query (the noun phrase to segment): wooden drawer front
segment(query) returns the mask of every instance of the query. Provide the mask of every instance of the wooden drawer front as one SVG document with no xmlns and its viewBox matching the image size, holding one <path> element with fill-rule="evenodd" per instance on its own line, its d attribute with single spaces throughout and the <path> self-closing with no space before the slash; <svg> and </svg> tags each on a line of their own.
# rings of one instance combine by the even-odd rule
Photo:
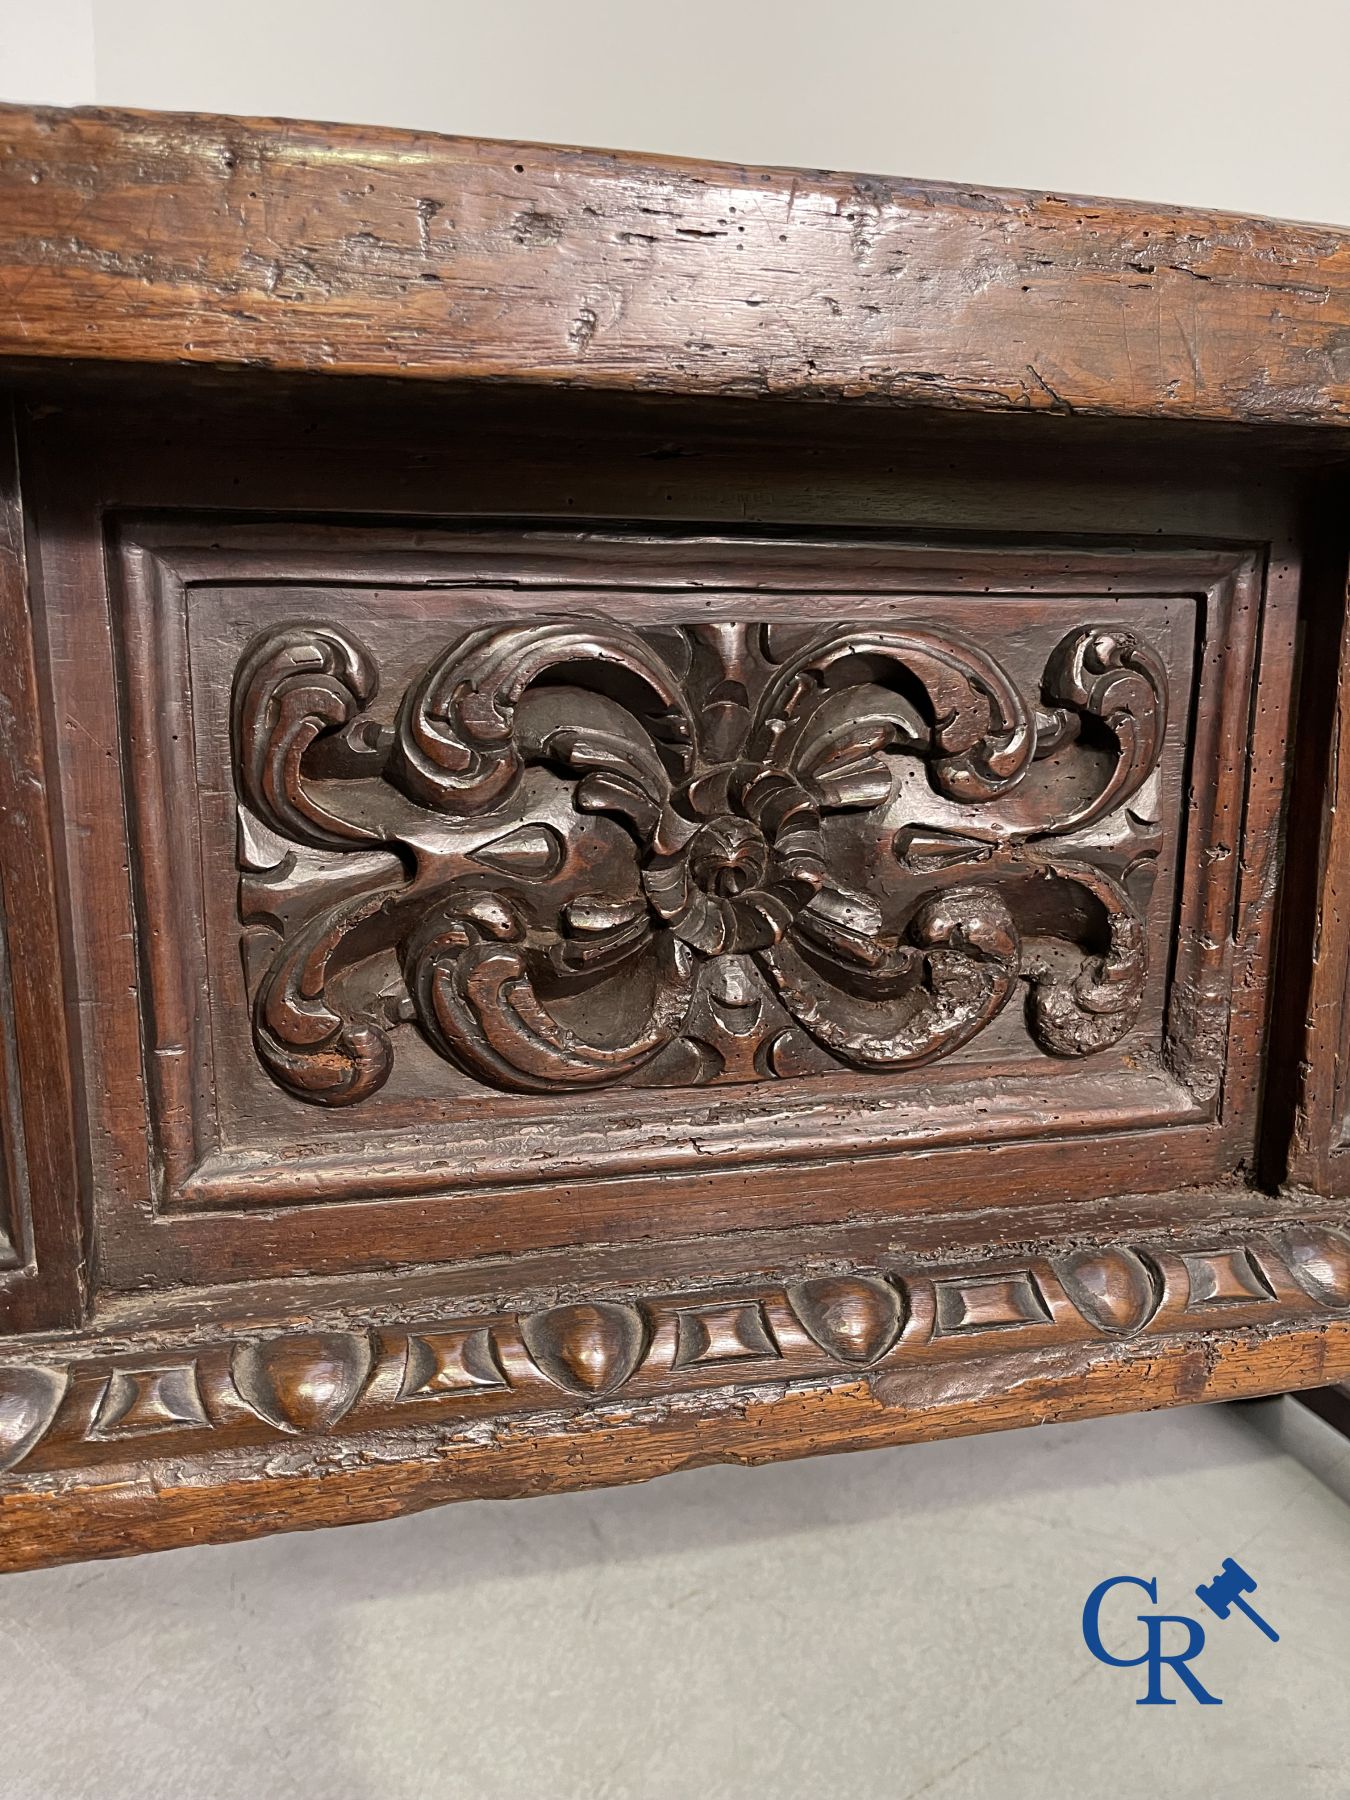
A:
<svg viewBox="0 0 1350 1800">
<path fill-rule="evenodd" d="M 1016 1196 L 1156 1190 L 1217 1176 L 1249 1152 L 1259 974 L 1233 992 L 1234 956 L 1263 967 L 1241 935 L 1238 879 L 1262 880 L 1278 778 L 1273 745 L 1257 745 L 1251 790 L 1245 748 L 1261 601 L 1258 560 L 1236 552 L 896 546 L 551 534 L 196 527 L 187 522 L 117 528 L 109 680 L 58 698 L 83 727 L 68 737 L 64 773 L 97 824 L 72 836 L 77 948 L 108 994 L 84 1037 L 104 1280 L 111 1286 L 369 1266 L 971 1205 L 975 1162 Z M 125 865 L 132 875 L 126 938 L 78 902 Z"/>
</svg>

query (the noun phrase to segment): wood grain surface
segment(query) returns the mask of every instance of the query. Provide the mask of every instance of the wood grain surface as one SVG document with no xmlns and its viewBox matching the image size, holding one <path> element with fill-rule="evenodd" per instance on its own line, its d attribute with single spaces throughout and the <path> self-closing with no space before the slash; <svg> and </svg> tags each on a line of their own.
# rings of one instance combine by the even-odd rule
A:
<svg viewBox="0 0 1350 1800">
<path fill-rule="evenodd" d="M 749 1465 L 826 1452 L 872 1448 L 1189 1403 L 1239 1399 L 1332 1383 L 1350 1376 L 1350 1333 L 1343 1322 L 1267 1334 L 1040 1351 L 906 1373 L 867 1372 L 826 1381 L 719 1389 L 640 1407 L 604 1405 L 519 1421 L 498 1421 L 457 1442 L 410 1430 L 332 1444 L 314 1440 L 186 1459 L 161 1456 L 13 1489 L 0 1497 L 0 1568 L 6 1571 L 391 1517 L 459 1499 L 523 1497 L 645 1480 L 662 1474 L 719 1463 Z"/>
<path fill-rule="evenodd" d="M 1301 1082 L 1294 1115 L 1289 1172 L 1292 1179 L 1322 1194 L 1350 1195 L 1350 620 L 1342 631 L 1327 743 L 1317 745 L 1327 771 L 1327 792 L 1319 817 L 1311 938 L 1313 958 L 1300 1070 Z"/>
<path fill-rule="evenodd" d="M 0 358 L 211 364 L 297 371 L 522 381 L 647 392 L 851 397 L 973 410 L 1342 424 L 1350 420 L 1350 232 L 1205 212 L 821 172 L 770 170 L 341 126 L 124 112 L 0 109 Z"/>
<path fill-rule="evenodd" d="M 0 1284 L 0 1332 L 28 1330 L 45 1323 L 77 1324 L 85 1311 L 86 1242 L 76 1154 L 71 1067 L 65 1027 L 60 932 L 54 889 L 54 849 L 49 822 L 47 782 L 12 410 L 0 396 L 0 714 L 4 729 L 4 754 L 0 758 L 0 1083 L 6 1202 L 1 1222 L 7 1241 Z"/>
<path fill-rule="evenodd" d="M 1161 208 L 278 122 L 0 108 L 0 714 L 0 1569 L 383 1516 L 455 1498 L 538 1494 L 656 1474 L 1342 1382 L 1350 1376 L 1350 1232 L 1346 1188 L 1346 495 L 1350 410 L 1350 232 Z"/>
</svg>

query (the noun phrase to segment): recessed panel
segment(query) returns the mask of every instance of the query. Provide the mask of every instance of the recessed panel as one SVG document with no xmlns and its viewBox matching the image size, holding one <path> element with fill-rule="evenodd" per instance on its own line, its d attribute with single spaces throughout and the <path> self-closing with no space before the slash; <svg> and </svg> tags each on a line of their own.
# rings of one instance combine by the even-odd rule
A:
<svg viewBox="0 0 1350 1800">
<path fill-rule="evenodd" d="M 384 1201 L 393 1239 L 424 1195 L 450 1208 L 447 1253 L 686 1233 L 714 1215 L 746 1228 L 774 1219 L 736 1171 L 787 1163 L 796 1217 L 851 1215 L 850 1163 L 877 1210 L 926 1204 L 925 1172 L 886 1192 L 880 1159 L 913 1150 L 1027 1146 L 1114 1132 L 1187 1127 L 1189 1156 L 1218 1115 L 1225 1063 L 1231 940 L 1204 925 L 1232 915 L 1234 869 L 1220 810 L 1241 790 L 1221 730 L 1249 676 L 1234 556 L 571 536 L 538 532 L 427 535 L 274 529 L 126 536 L 121 618 L 132 841 L 157 1217 Z M 1198 659 L 1196 646 L 1221 631 L 1228 651 Z M 640 1200 L 611 1185 L 615 1176 L 648 1183 Z"/>
</svg>

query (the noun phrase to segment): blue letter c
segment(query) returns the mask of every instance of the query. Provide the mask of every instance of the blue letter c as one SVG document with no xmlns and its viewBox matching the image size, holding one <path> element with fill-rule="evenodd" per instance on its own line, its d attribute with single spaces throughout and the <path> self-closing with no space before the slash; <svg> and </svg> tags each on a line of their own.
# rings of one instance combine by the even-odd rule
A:
<svg viewBox="0 0 1350 1800">
<path fill-rule="evenodd" d="M 1084 1604 L 1082 1619 L 1082 1634 L 1086 1645 L 1092 1655 L 1102 1663 L 1118 1667 L 1138 1666 L 1149 1659 L 1150 1650 L 1147 1644 L 1144 1652 L 1137 1658 L 1119 1658 L 1109 1653 L 1102 1642 L 1100 1631 L 1100 1609 L 1105 1595 L 1113 1588 L 1120 1585 L 1133 1585 L 1145 1591 L 1153 1604 L 1157 1604 L 1157 1578 L 1149 1580 L 1128 1576 L 1118 1576 L 1104 1580 L 1094 1588 Z"/>
</svg>

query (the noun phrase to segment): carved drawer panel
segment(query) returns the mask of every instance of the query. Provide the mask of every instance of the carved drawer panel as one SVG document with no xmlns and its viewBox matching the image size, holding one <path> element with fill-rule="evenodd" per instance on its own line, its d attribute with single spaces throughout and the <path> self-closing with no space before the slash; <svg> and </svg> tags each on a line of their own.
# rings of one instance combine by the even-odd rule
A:
<svg viewBox="0 0 1350 1800">
<path fill-rule="evenodd" d="M 809 542 L 162 525 L 119 528 L 112 632 L 124 702 L 117 760 L 80 740 L 72 754 L 128 827 L 136 974 L 86 1037 L 109 1282 L 132 1279 L 149 1257 L 182 1279 L 408 1261 L 960 1204 L 968 1158 L 1001 1155 L 1013 1190 L 1073 1193 L 1076 1181 L 1151 1189 L 1214 1176 L 1242 1155 L 1251 1017 L 1260 983 L 1232 995 L 1246 765 L 1232 753 L 1249 708 L 1261 595 L 1257 560 L 1235 552 Z M 332 1202 L 368 1207 L 368 1228 L 329 1256 L 320 1220 Z"/>
<path fill-rule="evenodd" d="M 579 613 L 581 596 L 559 595 L 569 612 L 480 624 L 472 597 L 445 648 L 405 685 L 391 720 L 377 714 L 378 661 L 353 633 L 313 620 L 263 628 L 244 650 L 233 686 L 234 770 L 241 796 L 239 904 L 257 1055 L 276 1082 L 296 1097 L 338 1107 L 364 1102 L 387 1083 L 394 1063 L 390 1026 L 407 1021 L 463 1077 L 505 1091 L 559 1094 L 630 1082 L 664 1088 L 828 1075 L 846 1069 L 897 1075 L 963 1049 L 1001 1018 L 1026 979 L 1026 1031 L 1044 1051 L 1075 1059 L 1115 1046 L 1139 1021 L 1147 979 L 1145 915 L 1164 841 L 1162 780 L 1168 681 L 1163 649 L 1180 661 L 1169 615 L 1143 607 L 1135 626 L 1080 624 L 1054 643 L 1031 693 L 978 641 L 898 602 L 885 619 L 837 624 L 728 620 L 640 629 Z M 1024 934 L 1063 947 L 1087 937 L 1097 910 L 1102 954 L 1057 963 L 1023 945 Z M 1005 607 L 955 607 L 958 622 L 996 639 L 1018 628 Z M 1094 754 L 1093 726 L 1117 740 Z"/>
</svg>

